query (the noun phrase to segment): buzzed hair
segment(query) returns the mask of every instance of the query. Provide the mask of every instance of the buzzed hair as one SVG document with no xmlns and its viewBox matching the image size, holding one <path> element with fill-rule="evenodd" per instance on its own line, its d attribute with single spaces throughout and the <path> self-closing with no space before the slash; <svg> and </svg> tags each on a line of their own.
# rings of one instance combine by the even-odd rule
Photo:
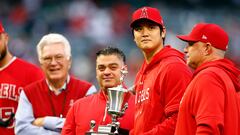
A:
<svg viewBox="0 0 240 135">
<path fill-rule="evenodd" d="M 111 55 L 115 55 L 121 59 L 122 59 L 125 64 L 126 62 L 126 57 L 124 53 L 120 49 L 113 47 L 109 47 L 102 49 L 97 52 L 96 55 L 97 59 L 100 55 L 106 55 L 104 56 Z"/>
</svg>

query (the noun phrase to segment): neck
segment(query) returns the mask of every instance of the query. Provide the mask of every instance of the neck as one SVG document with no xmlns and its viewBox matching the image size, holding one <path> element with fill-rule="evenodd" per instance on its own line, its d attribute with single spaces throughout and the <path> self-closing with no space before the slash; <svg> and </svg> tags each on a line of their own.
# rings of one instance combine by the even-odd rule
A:
<svg viewBox="0 0 240 135">
<path fill-rule="evenodd" d="M 6 55 L 1 61 L 0 59 L 0 68 L 4 67 L 6 65 L 12 60 L 13 57 L 8 51 Z"/>
<path fill-rule="evenodd" d="M 53 91 L 57 91 L 62 88 L 64 84 L 66 81 L 67 80 L 60 80 L 56 81 L 48 80 L 49 85 L 50 85 L 53 90 Z"/>
<path fill-rule="evenodd" d="M 214 61 L 225 58 L 217 55 L 215 55 L 211 57 L 208 57 L 201 62 L 198 66 L 198 67 L 204 63 Z"/>
<path fill-rule="evenodd" d="M 105 93 L 103 94 L 107 96 L 108 94 L 107 89 L 102 89 L 102 92 Z"/>
<path fill-rule="evenodd" d="M 162 50 L 163 46 L 164 45 L 160 45 L 159 47 L 154 50 L 150 50 L 142 51 L 145 59 L 147 63 L 148 64 L 149 64 L 154 56 L 161 50 Z"/>
</svg>

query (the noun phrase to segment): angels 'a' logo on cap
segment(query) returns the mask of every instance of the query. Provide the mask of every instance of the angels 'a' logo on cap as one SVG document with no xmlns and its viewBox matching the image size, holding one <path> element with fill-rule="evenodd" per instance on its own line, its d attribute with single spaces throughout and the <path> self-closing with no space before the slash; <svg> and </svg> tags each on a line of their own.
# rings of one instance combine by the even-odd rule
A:
<svg viewBox="0 0 240 135">
<path fill-rule="evenodd" d="M 208 38 L 204 35 L 202 35 L 202 39 L 206 39 Z"/>
<path fill-rule="evenodd" d="M 141 9 L 141 13 L 140 18 L 148 18 L 147 8 L 145 7 Z"/>
</svg>

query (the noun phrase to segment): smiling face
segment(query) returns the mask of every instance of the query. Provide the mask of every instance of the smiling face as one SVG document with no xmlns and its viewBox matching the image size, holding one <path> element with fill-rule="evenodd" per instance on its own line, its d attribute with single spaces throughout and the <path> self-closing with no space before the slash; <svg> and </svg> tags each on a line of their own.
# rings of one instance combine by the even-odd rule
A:
<svg viewBox="0 0 240 135">
<path fill-rule="evenodd" d="M 108 87 L 109 88 L 114 87 L 120 84 L 120 80 L 121 72 L 120 73 L 121 68 L 125 66 L 123 61 L 121 58 L 114 54 L 109 54 L 111 55 L 99 55 L 96 60 L 96 77 L 100 86 L 101 90 L 102 90 L 106 91 Z"/>
<path fill-rule="evenodd" d="M 146 20 L 142 20 L 135 24 L 133 28 L 134 40 L 137 46 L 145 53 L 154 53 L 154 54 L 158 52 L 162 47 L 163 49 L 163 37 L 165 37 L 165 34 L 166 32 L 164 27 L 162 33 L 158 24 L 151 21 Z"/>
<path fill-rule="evenodd" d="M 47 45 L 42 48 L 42 56 L 40 61 L 41 67 L 45 74 L 47 78 L 50 82 L 63 82 L 66 80 L 68 73 L 69 70 L 71 66 L 71 60 L 70 56 L 67 56 L 64 50 L 65 49 L 63 44 L 59 42 L 60 43 L 56 43 L 49 45 Z"/>
</svg>

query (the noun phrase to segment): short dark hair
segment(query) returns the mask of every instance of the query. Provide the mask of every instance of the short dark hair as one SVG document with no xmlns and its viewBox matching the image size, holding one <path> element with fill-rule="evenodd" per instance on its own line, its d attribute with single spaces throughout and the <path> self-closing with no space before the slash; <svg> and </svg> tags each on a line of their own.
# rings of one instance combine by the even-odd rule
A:
<svg viewBox="0 0 240 135">
<path fill-rule="evenodd" d="M 123 54 L 123 50 L 122 52 L 119 48 L 112 47 L 108 46 L 110 47 L 107 47 L 98 51 L 96 54 L 97 58 L 101 55 L 115 55 L 119 57 L 119 58 L 123 60 L 124 63 L 126 63 L 126 57 L 124 53 Z"/>
</svg>

